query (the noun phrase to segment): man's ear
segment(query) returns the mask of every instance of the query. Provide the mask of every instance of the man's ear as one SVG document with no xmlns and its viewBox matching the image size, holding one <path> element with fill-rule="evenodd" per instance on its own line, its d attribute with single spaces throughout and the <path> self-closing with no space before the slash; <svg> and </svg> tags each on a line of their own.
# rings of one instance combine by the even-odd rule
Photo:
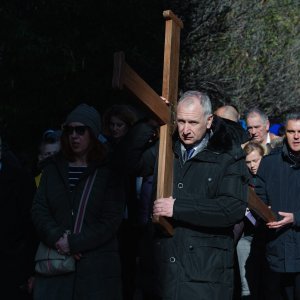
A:
<svg viewBox="0 0 300 300">
<path fill-rule="evenodd" d="M 206 125 L 207 129 L 210 129 L 212 124 L 213 118 L 213 114 L 212 114 L 208 116 L 207 119 L 207 127 Z"/>
</svg>

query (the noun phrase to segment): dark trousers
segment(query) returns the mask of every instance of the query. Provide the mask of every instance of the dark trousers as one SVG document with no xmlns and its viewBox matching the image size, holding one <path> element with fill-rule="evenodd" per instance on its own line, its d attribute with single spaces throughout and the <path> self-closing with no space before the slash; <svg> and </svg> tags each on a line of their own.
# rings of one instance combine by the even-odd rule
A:
<svg viewBox="0 0 300 300">
<path fill-rule="evenodd" d="M 299 272 L 297 273 L 280 273 L 280 285 L 282 297 L 283 300 L 300 300 L 300 274 Z"/>
<path fill-rule="evenodd" d="M 123 299 L 124 300 L 134 300 L 134 295 L 136 291 L 136 283 L 137 259 L 139 254 L 138 251 L 138 246 L 140 235 L 140 231 L 139 227 L 135 226 L 126 220 L 123 221 L 120 227 L 119 234 L 118 239 L 119 237 L 120 254 L 122 270 Z"/>
</svg>

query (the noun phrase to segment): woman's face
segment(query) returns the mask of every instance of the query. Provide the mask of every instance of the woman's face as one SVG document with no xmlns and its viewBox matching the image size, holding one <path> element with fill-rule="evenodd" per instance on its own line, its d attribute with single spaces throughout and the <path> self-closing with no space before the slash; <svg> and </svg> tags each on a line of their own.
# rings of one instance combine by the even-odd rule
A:
<svg viewBox="0 0 300 300">
<path fill-rule="evenodd" d="M 112 116 L 110 119 L 109 127 L 111 134 L 112 137 L 116 139 L 123 138 L 121 137 L 125 136 L 128 130 L 128 128 L 127 124 L 117 117 L 116 116 Z"/>
<path fill-rule="evenodd" d="M 74 153 L 76 157 L 81 159 L 85 157 L 86 157 L 90 143 L 90 134 L 87 126 L 79 122 L 72 122 L 67 125 L 66 128 L 68 135 L 69 142 L 72 150 Z"/>
<path fill-rule="evenodd" d="M 256 174 L 262 157 L 258 151 L 257 150 L 253 150 L 253 151 L 249 153 L 246 157 L 246 163 L 249 170 L 252 174 Z"/>
</svg>

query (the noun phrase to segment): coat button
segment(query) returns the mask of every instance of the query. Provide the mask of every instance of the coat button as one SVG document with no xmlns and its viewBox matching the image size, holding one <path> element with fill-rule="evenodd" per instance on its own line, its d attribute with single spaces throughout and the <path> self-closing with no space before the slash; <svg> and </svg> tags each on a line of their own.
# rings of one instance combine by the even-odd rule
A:
<svg viewBox="0 0 300 300">
<path fill-rule="evenodd" d="M 210 183 L 212 180 L 212 178 L 209 177 L 208 180 Z"/>
<path fill-rule="evenodd" d="M 183 188 L 183 183 L 178 183 L 178 188 L 181 189 Z"/>
<path fill-rule="evenodd" d="M 173 263 L 176 261 L 175 257 L 170 257 L 169 260 L 172 264 Z"/>
<path fill-rule="evenodd" d="M 191 244 L 189 247 L 189 250 L 193 250 L 193 246 Z"/>
</svg>

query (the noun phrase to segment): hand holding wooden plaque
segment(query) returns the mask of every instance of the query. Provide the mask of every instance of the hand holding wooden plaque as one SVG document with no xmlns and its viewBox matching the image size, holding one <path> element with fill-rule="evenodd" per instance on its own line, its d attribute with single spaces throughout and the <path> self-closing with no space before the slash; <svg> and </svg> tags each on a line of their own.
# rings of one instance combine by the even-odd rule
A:
<svg viewBox="0 0 300 300">
<path fill-rule="evenodd" d="M 254 188 L 249 187 L 248 192 L 248 205 L 249 209 L 253 210 L 255 213 L 265 221 L 268 222 L 273 222 L 277 220 L 276 215 L 257 195 L 253 189 Z"/>
</svg>

